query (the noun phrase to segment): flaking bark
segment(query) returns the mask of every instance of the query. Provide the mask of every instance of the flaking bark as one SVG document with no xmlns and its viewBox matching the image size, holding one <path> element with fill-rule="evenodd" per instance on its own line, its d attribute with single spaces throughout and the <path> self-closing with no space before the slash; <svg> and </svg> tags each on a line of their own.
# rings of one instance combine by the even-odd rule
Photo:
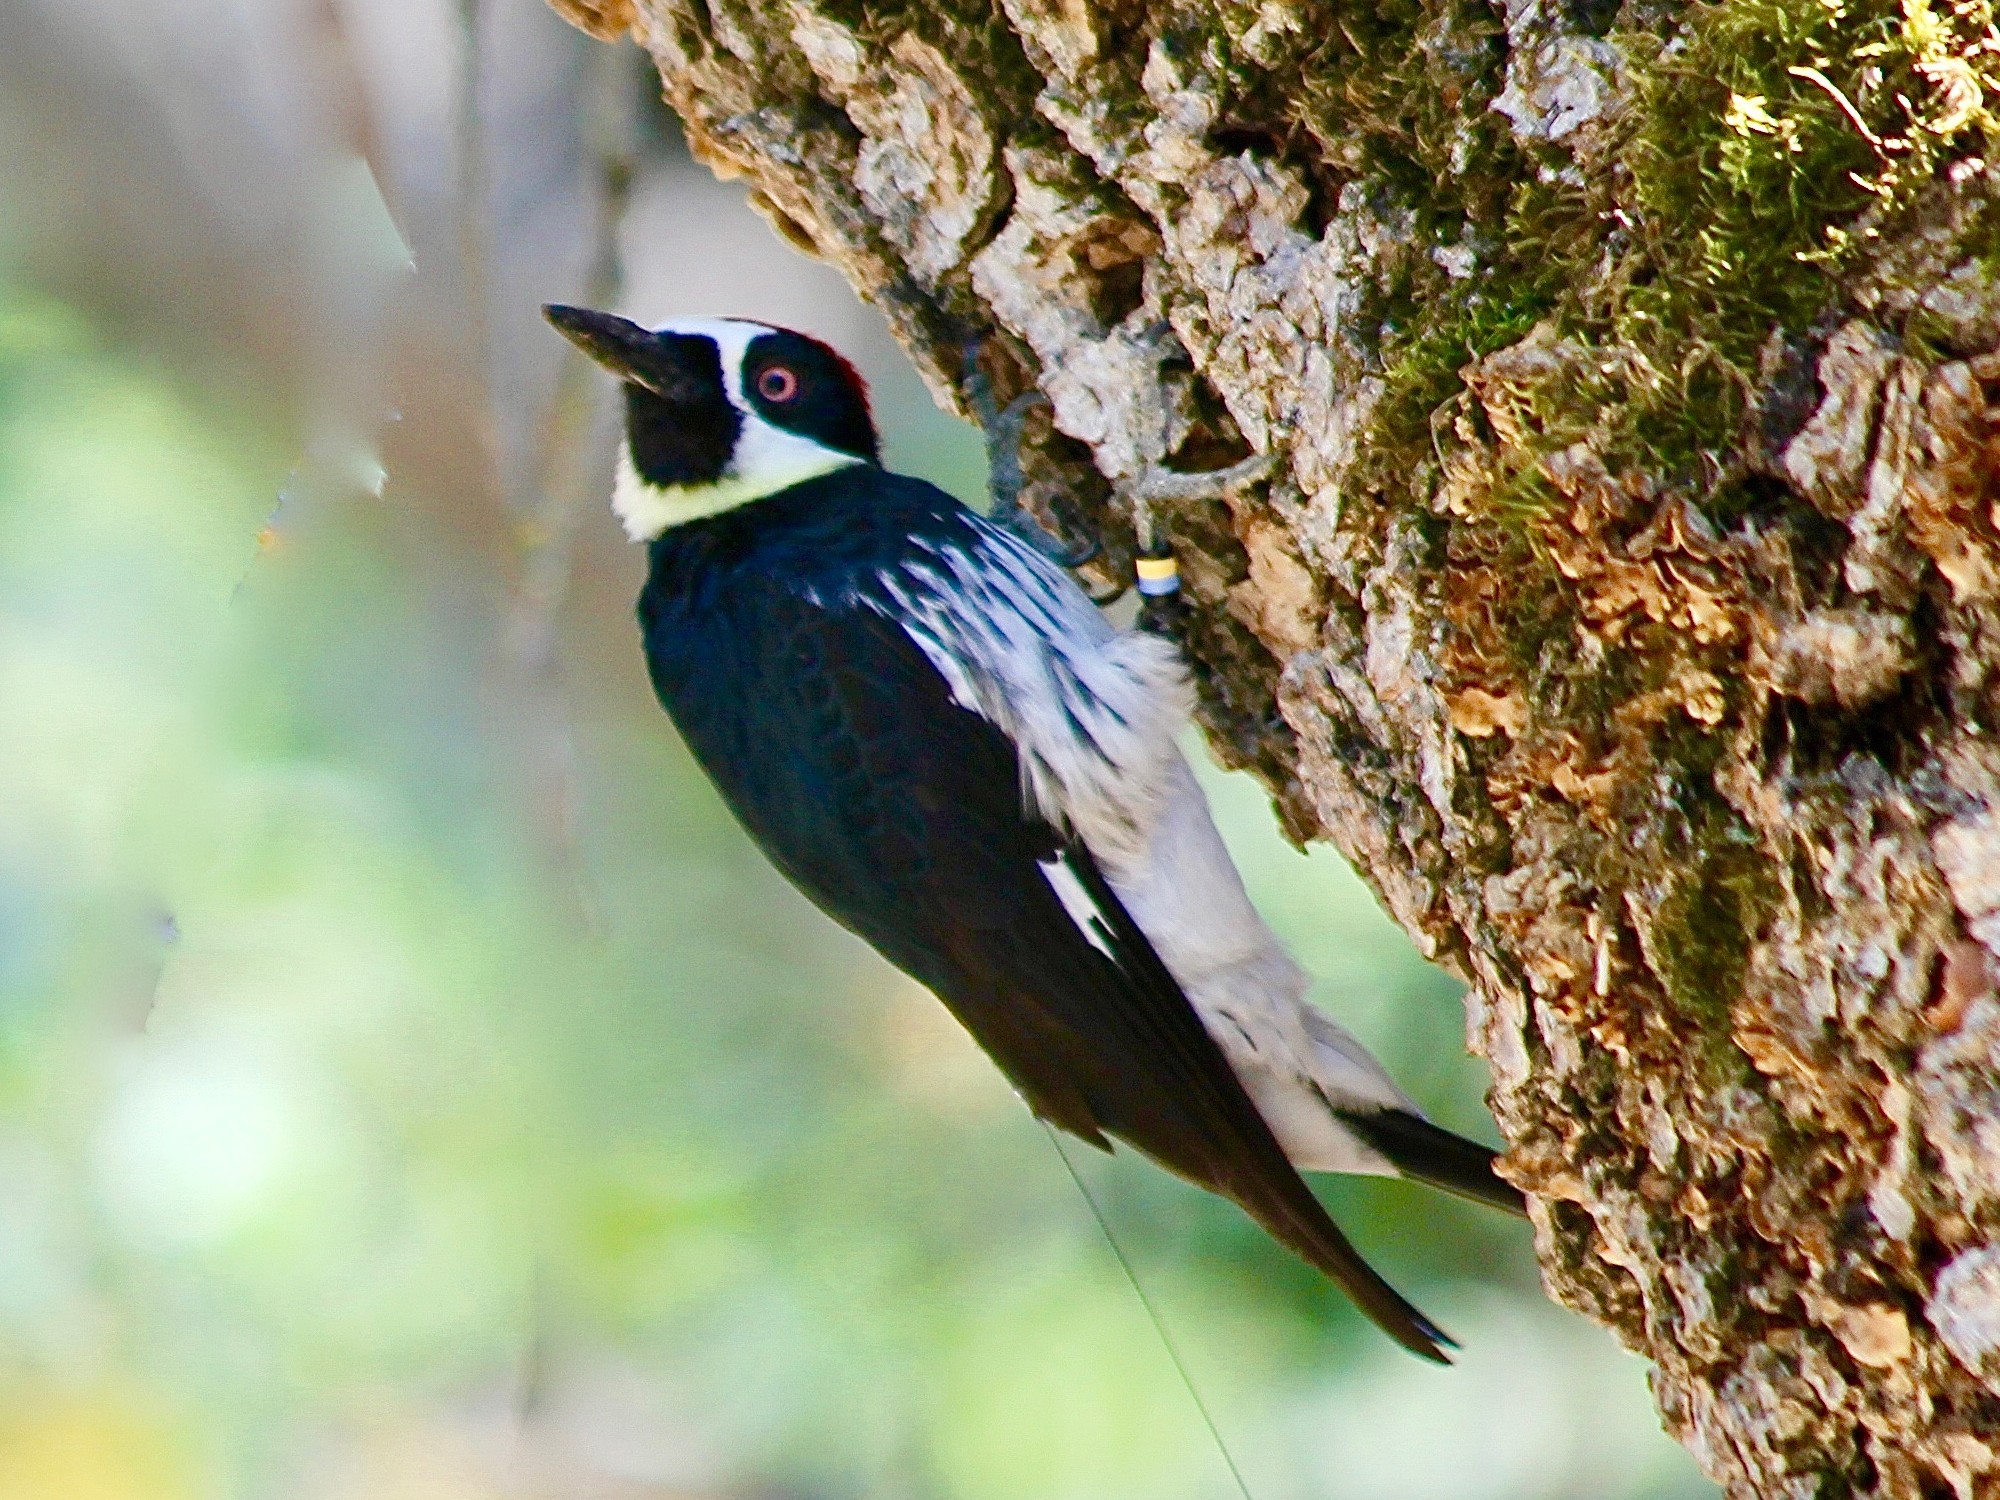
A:
<svg viewBox="0 0 2000 1500">
<path fill-rule="evenodd" d="M 1372 7 L 957 0 L 908 9 L 816 0 L 552 0 L 597 36 L 637 35 L 703 160 L 750 179 L 759 209 L 885 309 L 942 400 L 960 406 L 961 349 L 978 332 L 1002 394 L 1036 384 L 1051 404 L 1029 447 L 1036 503 L 1101 528 L 1114 572 L 1131 537 L 1123 487 L 1156 461 L 1205 470 L 1260 451 L 1282 460 L 1270 482 L 1162 517 L 1184 563 L 1206 728 L 1222 757 L 1265 778 L 1293 835 L 1336 842 L 1428 955 L 1468 979 L 1468 1038 L 1489 1063 L 1511 1174 L 1532 1193 L 1548 1289 L 1652 1359 L 1665 1423 L 1735 1496 L 2000 1494 L 2000 540 L 1995 517 L 2000 341 L 1990 9 L 1896 3 L 1394 0 Z"/>
</svg>

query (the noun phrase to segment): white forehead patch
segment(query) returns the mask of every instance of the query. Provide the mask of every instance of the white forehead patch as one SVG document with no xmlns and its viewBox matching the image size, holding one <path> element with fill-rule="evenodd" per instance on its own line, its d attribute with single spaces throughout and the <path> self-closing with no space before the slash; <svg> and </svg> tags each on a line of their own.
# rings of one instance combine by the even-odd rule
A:
<svg viewBox="0 0 2000 1500">
<path fill-rule="evenodd" d="M 732 405 L 747 416 L 751 412 L 741 382 L 743 360 L 750 344 L 765 334 L 780 331 L 772 325 L 748 319 L 702 317 L 669 320 L 657 326 L 654 332 L 707 337 L 717 344 L 726 389 Z"/>
<path fill-rule="evenodd" d="M 672 527 L 714 516 L 862 460 L 771 424 L 757 413 L 742 386 L 743 361 L 749 347 L 758 337 L 781 330 L 755 320 L 724 318 L 682 318 L 661 323 L 654 331 L 708 337 L 718 348 L 726 396 L 739 415 L 741 423 L 731 463 L 718 481 L 705 485 L 655 486 L 638 474 L 627 440 L 621 447 L 613 494 L 613 510 L 631 541 L 650 542 Z"/>
</svg>

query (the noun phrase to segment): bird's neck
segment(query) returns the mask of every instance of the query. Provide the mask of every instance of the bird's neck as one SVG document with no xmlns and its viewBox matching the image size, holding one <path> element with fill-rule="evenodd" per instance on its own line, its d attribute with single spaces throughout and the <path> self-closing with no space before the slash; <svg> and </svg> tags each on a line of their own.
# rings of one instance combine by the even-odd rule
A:
<svg viewBox="0 0 2000 1500">
<path fill-rule="evenodd" d="M 649 591 L 662 598 L 677 597 L 693 604 L 713 597 L 748 570 L 789 586 L 831 596 L 843 592 L 848 581 L 902 564 L 923 549 L 966 541 L 967 512 L 955 499 L 926 483 L 860 462 L 812 478 L 733 509 L 671 528 L 651 542 Z"/>
<path fill-rule="evenodd" d="M 678 529 L 761 502 L 827 474 L 866 463 L 865 458 L 802 442 L 762 455 L 759 463 L 738 465 L 713 480 L 690 484 L 656 484 L 642 474 L 628 443 L 621 450 L 614 483 L 612 508 L 630 539 L 650 543 Z"/>
</svg>

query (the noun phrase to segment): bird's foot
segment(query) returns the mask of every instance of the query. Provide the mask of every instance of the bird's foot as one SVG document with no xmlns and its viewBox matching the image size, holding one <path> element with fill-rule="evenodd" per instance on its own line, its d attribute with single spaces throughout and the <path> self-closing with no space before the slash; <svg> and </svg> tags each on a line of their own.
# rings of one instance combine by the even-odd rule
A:
<svg viewBox="0 0 2000 1500">
<path fill-rule="evenodd" d="M 1133 499 L 1149 504 L 1186 504 L 1222 499 L 1235 490 L 1267 477 L 1277 465 L 1276 454 L 1255 454 L 1222 469 L 1192 473 L 1181 472 L 1156 463 L 1148 465 L 1126 490 Z"/>
<path fill-rule="evenodd" d="M 1146 517 L 1133 565 L 1141 601 L 1136 623 L 1139 628 L 1177 640 L 1186 619 L 1187 607 L 1181 594 L 1177 563 L 1171 546 L 1157 525 L 1157 506 L 1219 500 L 1241 486 L 1266 478 L 1276 465 L 1275 454 L 1257 454 L 1222 469 L 1189 474 L 1151 463 L 1124 489 L 1135 517 Z"/>
<path fill-rule="evenodd" d="M 1169 468 L 1163 460 L 1169 438 L 1165 420 L 1140 473 L 1118 486 L 1118 494 L 1133 517 L 1139 545 L 1135 557 L 1136 580 L 1142 599 L 1139 624 L 1163 634 L 1176 635 L 1185 615 L 1174 558 L 1155 521 L 1160 509 L 1222 499 L 1239 488 L 1267 477 L 1278 464 L 1275 454 L 1256 454 L 1218 470 L 1190 473 Z M 961 379 L 968 404 L 984 432 L 993 520 L 1008 527 L 1056 564 L 1074 572 L 1102 554 L 1099 538 L 1054 534 L 1021 503 L 1026 484 L 1020 452 L 1029 412 L 1048 403 L 1043 392 L 1031 388 L 1002 407 L 979 357 L 985 339 L 977 334 L 964 343 Z M 1148 332 L 1163 363 L 1179 348 L 1170 338 L 1171 328 L 1163 323 Z M 1125 592 L 1126 584 L 1091 594 L 1096 604 L 1110 604 Z"/>
<path fill-rule="evenodd" d="M 1021 447 L 1029 412 L 1048 403 L 1040 389 L 1029 389 L 1002 407 L 994 393 L 991 380 L 978 358 L 984 339 L 975 335 L 964 345 L 962 377 L 966 398 L 983 432 L 987 457 L 989 493 L 992 499 L 991 519 L 1020 535 L 1050 560 L 1070 571 L 1082 567 L 1101 553 L 1101 543 L 1088 535 L 1080 541 L 1051 533 L 1022 504 L 1021 497 L 1026 484 L 1021 461 Z"/>
</svg>

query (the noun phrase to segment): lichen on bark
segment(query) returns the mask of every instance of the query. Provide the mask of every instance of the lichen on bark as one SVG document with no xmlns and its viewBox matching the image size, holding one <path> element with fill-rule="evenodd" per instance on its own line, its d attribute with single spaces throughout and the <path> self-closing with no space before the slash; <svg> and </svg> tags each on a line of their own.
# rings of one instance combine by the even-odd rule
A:
<svg viewBox="0 0 2000 1500">
<path fill-rule="evenodd" d="M 1652 1358 L 1664 1420 L 1733 1495 L 1781 1496 L 2000 1494 L 2000 516 L 2000 295 L 1993 98 L 2000 58 L 1989 0 L 1389 0 L 1356 12 L 1284 1 L 1002 0 L 873 7 L 839 0 L 553 0 L 596 35 L 635 34 L 705 161 L 751 180 L 753 200 L 786 237 L 831 261 L 884 309 L 941 400 L 958 405 L 966 336 L 979 332 L 1002 396 L 1034 384 L 1050 401 L 1028 454 L 1036 489 L 1129 546 L 1126 486 L 1151 462 L 1213 468 L 1255 450 L 1281 460 L 1267 483 L 1163 515 L 1191 586 L 1190 645 L 1218 752 L 1264 776 L 1292 833 L 1338 843 L 1427 953 L 1470 980 L 1468 1037 L 1489 1063 L 1511 1171 L 1530 1191 L 1548 1289 Z"/>
</svg>

